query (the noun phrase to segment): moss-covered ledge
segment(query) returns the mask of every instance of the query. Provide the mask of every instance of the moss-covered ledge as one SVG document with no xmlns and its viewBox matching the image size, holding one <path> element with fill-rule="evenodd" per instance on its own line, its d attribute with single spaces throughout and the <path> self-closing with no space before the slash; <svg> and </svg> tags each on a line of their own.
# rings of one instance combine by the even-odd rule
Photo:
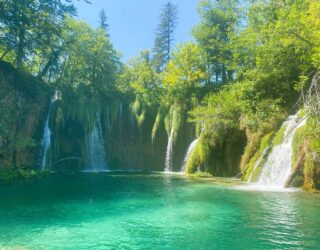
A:
<svg viewBox="0 0 320 250">
<path fill-rule="evenodd" d="M 41 178 L 49 175 L 51 173 L 48 171 L 31 170 L 22 168 L 18 168 L 16 169 L 4 169 L 0 171 L 0 182 L 10 182 L 20 180 L 32 179 L 37 178 Z"/>
<path fill-rule="evenodd" d="M 297 171 L 296 177 L 292 180 L 291 185 L 297 187 L 301 187 L 305 190 L 311 192 L 318 192 L 320 189 L 320 129 L 317 122 L 314 118 L 310 117 L 307 121 L 306 125 L 298 129 L 293 139 L 292 146 L 293 150 L 292 161 L 292 166 L 295 166 L 303 157 L 303 162 L 300 167 Z"/>
</svg>

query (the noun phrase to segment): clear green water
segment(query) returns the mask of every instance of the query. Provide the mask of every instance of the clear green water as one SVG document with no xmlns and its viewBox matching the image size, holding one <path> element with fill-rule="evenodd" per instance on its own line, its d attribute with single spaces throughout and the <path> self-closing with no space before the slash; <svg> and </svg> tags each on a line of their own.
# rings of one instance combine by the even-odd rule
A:
<svg viewBox="0 0 320 250">
<path fill-rule="evenodd" d="M 320 196 L 300 192 L 278 193 L 240 190 L 226 184 L 189 180 L 177 176 L 125 174 L 78 174 L 65 176 L 56 175 L 43 179 L 4 185 L 0 185 L 0 249 L 87 249 L 320 249 Z"/>
</svg>

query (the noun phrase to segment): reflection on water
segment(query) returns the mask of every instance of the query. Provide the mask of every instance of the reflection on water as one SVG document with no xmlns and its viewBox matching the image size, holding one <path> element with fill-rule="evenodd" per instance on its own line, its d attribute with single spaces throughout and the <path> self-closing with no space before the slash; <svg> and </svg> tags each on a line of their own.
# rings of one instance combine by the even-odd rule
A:
<svg viewBox="0 0 320 250">
<path fill-rule="evenodd" d="M 262 227 L 268 229 L 264 234 L 265 238 L 270 240 L 273 244 L 278 245 L 287 244 L 285 243 L 290 242 L 291 246 L 289 247 L 300 246 L 302 243 L 301 239 L 302 237 L 302 232 L 299 230 L 301 225 L 301 221 L 299 217 L 299 213 L 297 210 L 297 200 L 295 197 L 288 195 L 270 194 L 266 197 L 262 197 L 264 198 L 260 201 L 266 214 L 261 218 Z M 272 203 L 270 205 L 270 198 L 272 199 Z"/>
<path fill-rule="evenodd" d="M 254 190 L 242 190 L 224 180 L 220 183 L 190 180 L 178 175 L 153 175 L 117 173 L 87 174 L 64 176 L 52 176 L 44 179 L 0 186 L 0 247 L 23 247 L 31 249 L 168 249 L 316 249 L 320 243 L 320 198 L 316 195 L 307 194 L 302 192 L 265 192 Z"/>
</svg>

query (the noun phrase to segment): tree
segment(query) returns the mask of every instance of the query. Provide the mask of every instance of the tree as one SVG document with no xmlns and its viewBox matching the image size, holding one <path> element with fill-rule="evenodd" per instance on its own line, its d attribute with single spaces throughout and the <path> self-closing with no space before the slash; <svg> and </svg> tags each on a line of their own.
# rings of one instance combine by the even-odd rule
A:
<svg viewBox="0 0 320 250">
<path fill-rule="evenodd" d="M 162 71 L 169 61 L 172 49 L 174 38 L 174 33 L 177 23 L 177 6 L 169 2 L 164 5 L 161 13 L 158 28 L 157 26 L 155 42 L 153 51 L 154 55 L 153 61 L 156 68 L 158 72 Z"/>
<path fill-rule="evenodd" d="M 96 95 L 99 94 L 101 95 L 109 93 L 115 89 L 115 79 L 119 69 L 120 64 L 118 54 L 111 44 L 110 40 L 101 29 L 94 29 L 84 22 L 75 20 L 71 18 L 67 18 L 65 21 L 65 26 L 63 34 L 63 39 L 65 48 L 59 59 L 58 82 L 70 88 L 79 90 L 78 93 L 82 91 L 84 96 Z"/>
<path fill-rule="evenodd" d="M 193 30 L 193 34 L 200 46 L 207 53 L 207 64 L 210 74 L 210 80 L 216 84 L 221 83 L 225 83 L 233 80 L 234 74 L 232 66 L 232 60 L 233 56 L 231 40 L 232 36 L 236 34 L 237 26 L 239 22 L 240 14 L 238 6 L 238 0 L 202 0 L 199 5 L 198 10 L 201 20 L 199 25 Z"/>
<path fill-rule="evenodd" d="M 10 52 L 14 52 L 15 56 L 15 63 L 17 67 L 21 68 L 26 58 L 32 58 L 36 49 L 42 46 L 48 47 L 53 46 L 52 41 L 56 41 L 55 37 L 60 36 L 63 21 L 66 14 L 75 14 L 75 9 L 73 5 L 69 3 L 64 4 L 58 0 L 23 0 L 19 1 L 15 0 L 9 0 L 7 1 L 0 1 L 0 39 L 1 47 L 4 47 L 4 52 L 1 57 L 2 59 Z"/>
<path fill-rule="evenodd" d="M 191 97 L 196 94 L 196 89 L 202 87 L 207 76 L 207 72 L 205 62 L 205 56 L 200 47 L 193 43 L 189 42 L 182 46 L 177 47 L 172 54 L 172 56 L 164 72 L 162 73 L 163 85 L 167 89 L 166 99 L 171 99 L 171 102 L 186 102 L 190 101 Z"/>
<path fill-rule="evenodd" d="M 151 63 L 150 52 L 148 51 L 142 51 L 138 56 L 130 60 L 129 64 L 125 66 L 120 76 L 119 87 L 131 91 L 141 104 L 146 107 L 158 104 L 159 94 L 159 76 L 155 71 Z"/>
<path fill-rule="evenodd" d="M 107 22 L 107 17 L 104 9 L 102 9 L 99 14 L 99 22 L 100 28 L 104 30 L 107 37 L 108 35 L 109 37 L 109 24 Z"/>
</svg>

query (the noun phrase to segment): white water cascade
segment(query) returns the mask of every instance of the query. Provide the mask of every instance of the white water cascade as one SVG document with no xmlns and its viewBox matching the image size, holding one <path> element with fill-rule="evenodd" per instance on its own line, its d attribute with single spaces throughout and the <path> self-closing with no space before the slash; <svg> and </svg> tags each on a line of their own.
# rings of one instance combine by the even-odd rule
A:
<svg viewBox="0 0 320 250">
<path fill-rule="evenodd" d="M 107 167 L 105 153 L 104 143 L 101 124 L 100 117 L 97 113 L 97 120 L 95 125 L 90 133 L 87 137 L 86 140 L 87 160 L 87 164 L 86 171 L 98 172 L 102 172 L 106 170 Z"/>
<path fill-rule="evenodd" d="M 268 157 L 266 162 L 263 167 L 259 180 L 256 185 L 260 188 L 266 189 L 277 190 L 285 188 L 285 184 L 290 175 L 291 171 L 292 145 L 292 141 L 295 133 L 297 129 L 305 125 L 306 119 L 301 120 L 297 122 L 297 114 L 288 118 L 283 125 L 287 128 L 284 133 L 284 139 L 282 144 L 275 146 Z"/>
<path fill-rule="evenodd" d="M 198 143 L 199 139 L 198 138 L 196 139 L 192 142 L 191 143 L 188 148 L 187 152 L 185 156 L 181 170 L 182 173 L 184 173 L 186 169 L 186 165 L 188 161 L 188 160 L 193 152 L 195 148 Z"/>
<path fill-rule="evenodd" d="M 51 143 L 51 135 L 52 133 L 49 124 L 50 119 L 51 115 L 52 106 L 57 99 L 58 101 L 58 91 L 55 91 L 52 97 L 51 96 L 51 101 L 45 124 L 42 140 L 41 147 L 41 152 L 40 156 L 41 156 L 40 168 L 43 170 L 46 168 L 48 163 L 47 162 L 48 154 L 50 149 Z"/>
<path fill-rule="evenodd" d="M 166 152 L 165 167 L 165 172 L 172 172 L 172 165 L 173 149 L 174 131 L 174 124 L 172 124 L 172 126 L 168 140 L 167 148 Z"/>
</svg>

